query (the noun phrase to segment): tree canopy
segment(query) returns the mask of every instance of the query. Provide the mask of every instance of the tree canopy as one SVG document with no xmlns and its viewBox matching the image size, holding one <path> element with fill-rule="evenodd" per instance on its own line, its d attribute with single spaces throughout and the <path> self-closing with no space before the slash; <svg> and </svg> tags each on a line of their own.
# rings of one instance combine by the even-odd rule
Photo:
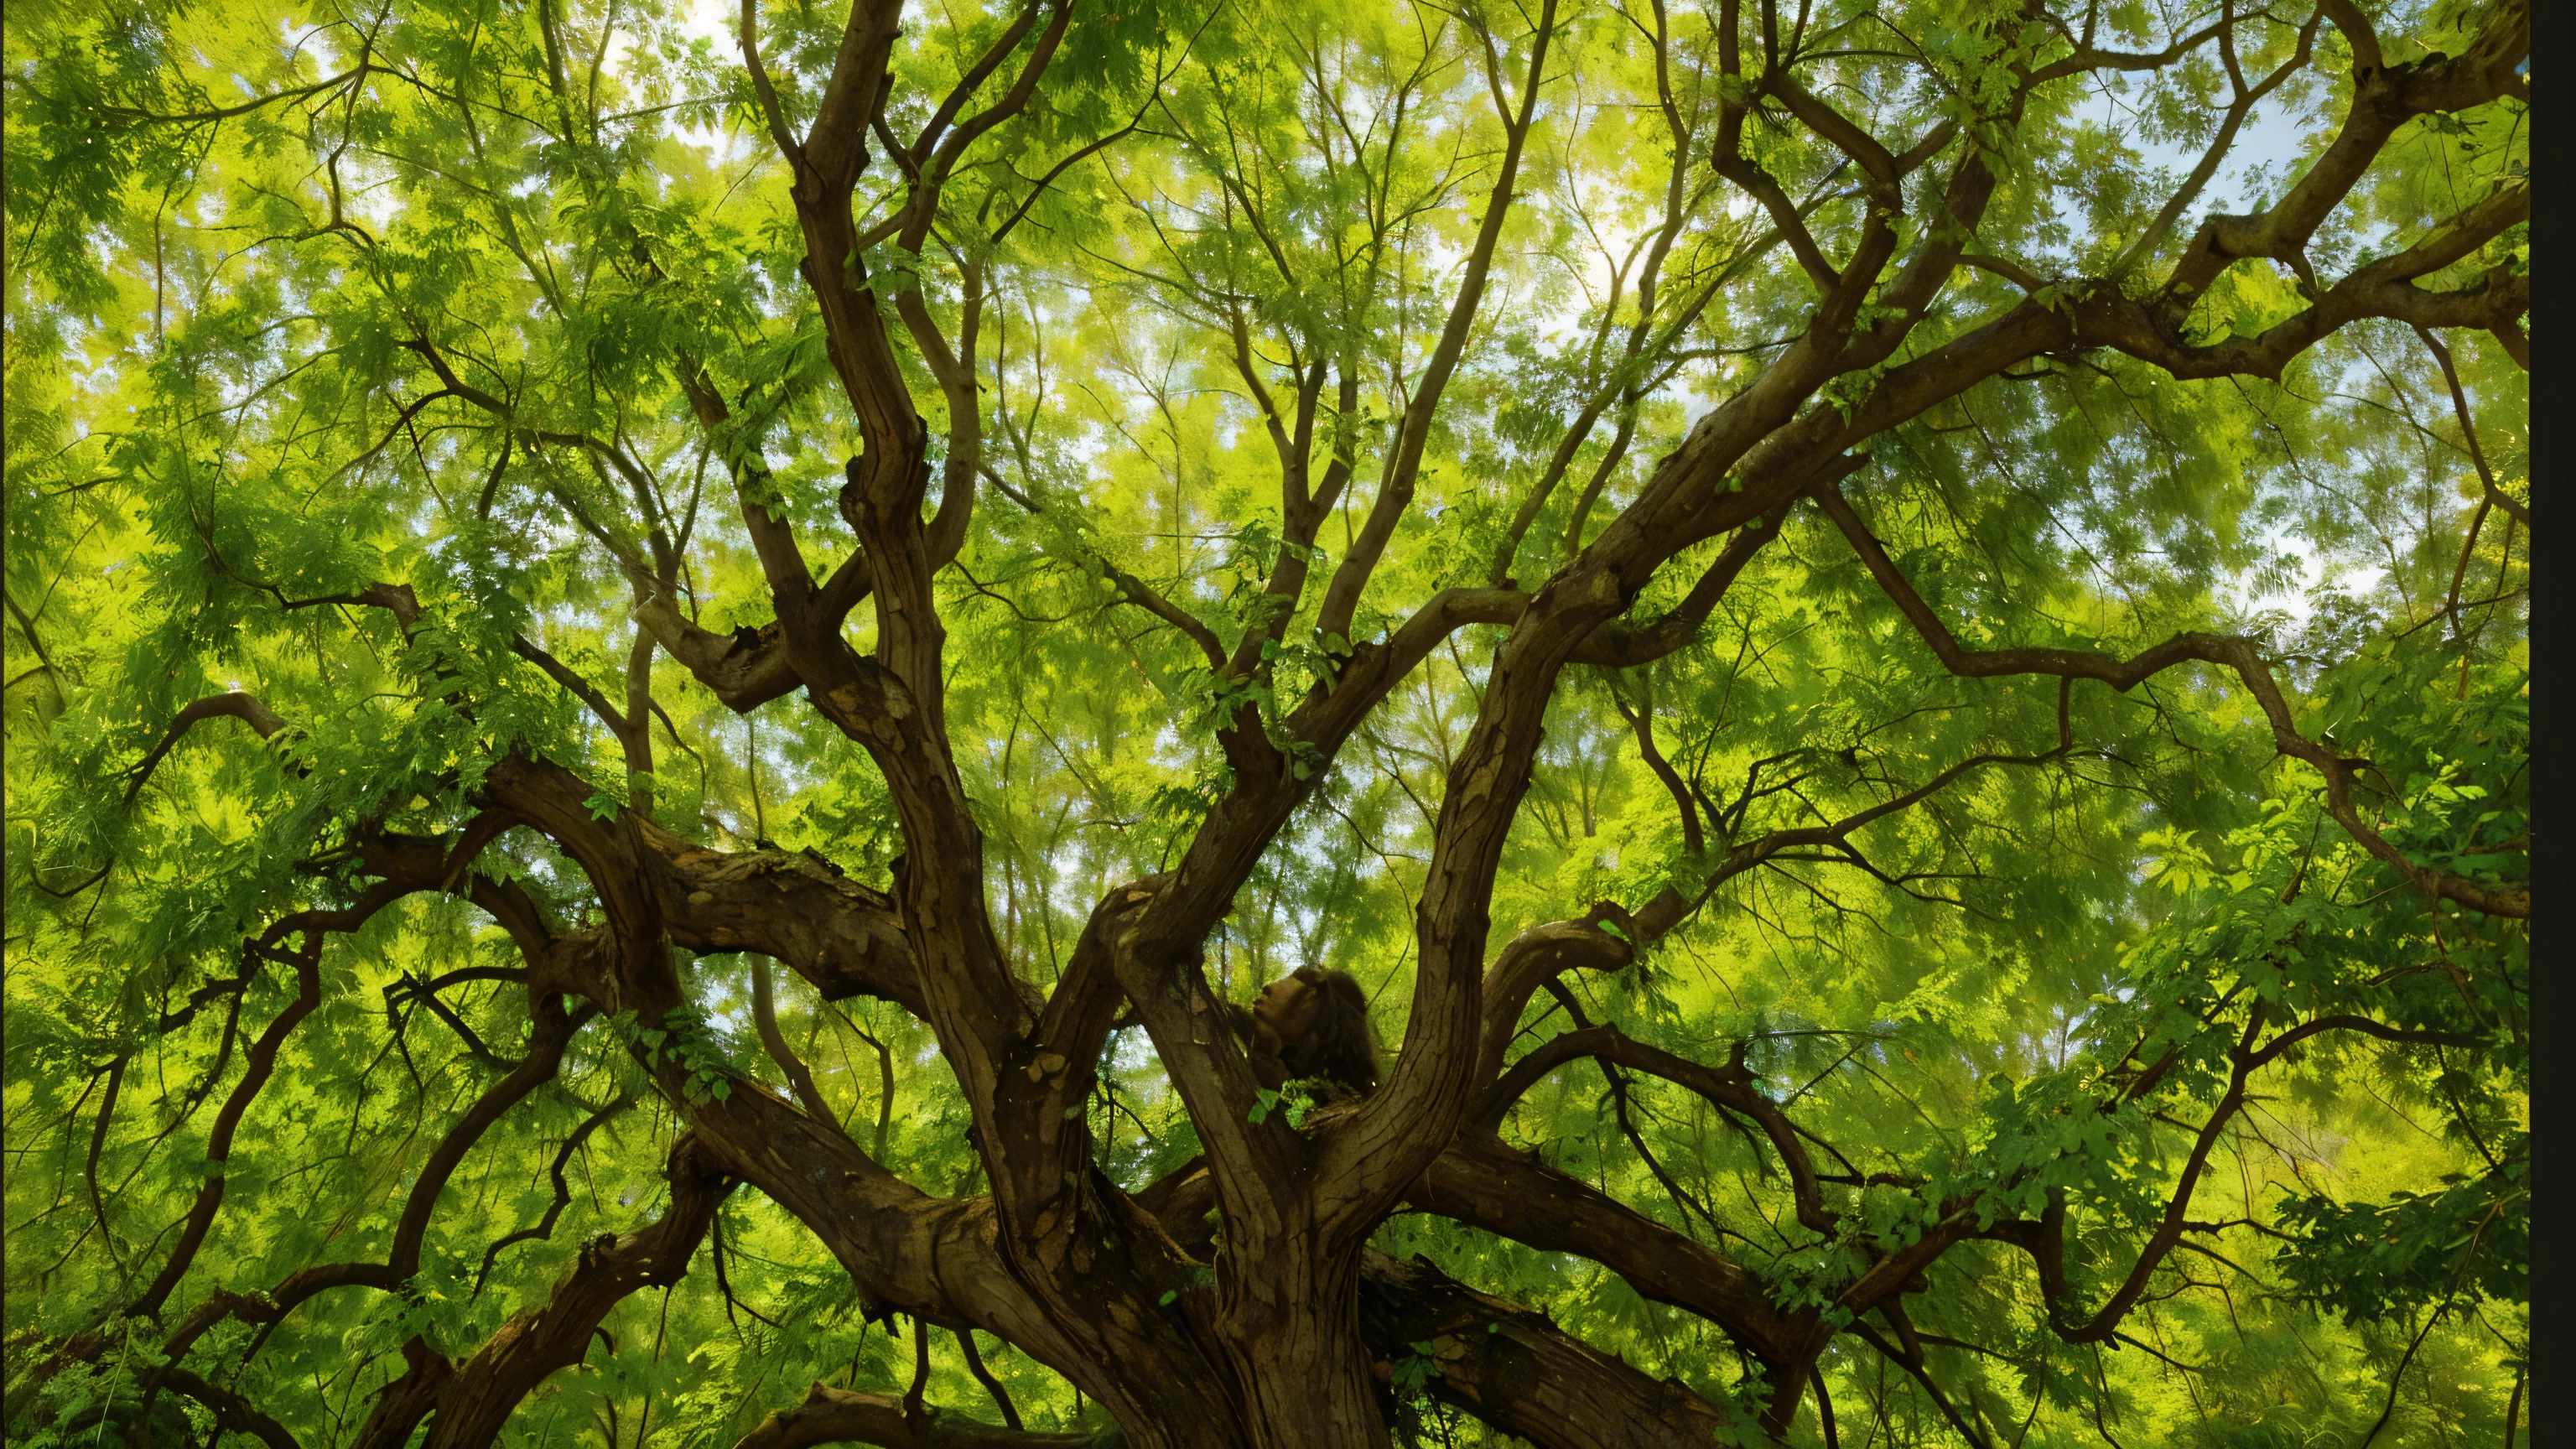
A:
<svg viewBox="0 0 2576 1449">
<path fill-rule="evenodd" d="M 1014 1449 L 1368 1445 L 2512 1445 L 2529 1434 L 2528 1 L 1188 0 L 366 0 L 20 0 L 6 28 L 6 1432 L 14 1444 Z M 1299 970 L 1346 973 L 1386 1054 L 1375 1083 L 1289 1079 L 1255 994 Z"/>
</svg>

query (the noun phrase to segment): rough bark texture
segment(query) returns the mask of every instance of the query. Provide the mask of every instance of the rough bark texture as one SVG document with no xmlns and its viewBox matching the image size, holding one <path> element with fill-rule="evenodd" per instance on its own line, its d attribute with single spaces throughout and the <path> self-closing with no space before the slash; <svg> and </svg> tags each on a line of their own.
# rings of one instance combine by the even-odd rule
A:
<svg viewBox="0 0 2576 1449">
<path fill-rule="evenodd" d="M 814 857 L 693 847 L 631 811 L 596 819 L 579 779 L 542 760 L 502 760 L 480 789 L 495 828 L 444 842 L 372 836 L 373 903 L 414 891 L 460 892 L 507 926 L 524 952 L 539 1045 L 425 1172 L 416 1218 L 436 1207 L 436 1171 L 551 1071 L 579 1011 L 663 1016 L 687 997 L 673 950 L 770 955 L 832 999 L 869 995 L 926 1018 L 970 1105 L 990 1191 L 939 1199 L 895 1178 L 844 1132 L 760 1084 L 703 1101 L 665 1065 L 661 1085 L 690 1121 L 659 1219 L 587 1246 L 554 1295 L 457 1360 L 417 1342 L 360 1436 L 368 1444 L 488 1445 L 525 1394 L 580 1354 L 611 1304 L 685 1272 L 725 1193 L 747 1185 L 810 1226 L 878 1311 L 999 1335 L 1109 1409 L 1132 1449 L 1383 1444 L 1401 1371 L 1439 1399 L 1542 1446 L 1704 1445 L 1727 1413 L 1425 1266 L 1371 1257 L 1368 1237 L 1400 1204 L 1609 1266 L 1644 1295 L 1717 1323 L 1766 1371 L 1772 1433 L 1787 1431 L 1830 1330 L 1813 1309 L 1784 1313 L 1742 1266 L 1504 1144 L 1492 1130 L 1513 1098 L 1548 1069 L 1586 1064 L 1673 1081 L 1763 1132 L 1811 1227 L 1833 1224 L 1804 1141 L 1738 1058 L 1721 1068 L 1679 1060 L 1591 1026 L 1507 1061 L 1524 1004 L 1568 970 L 1620 971 L 1687 903 L 1603 903 L 1494 946 L 1488 902 L 1559 674 L 1571 660 L 1634 664 L 1678 645 L 1792 508 L 1819 502 L 1953 671 L 2099 679 L 2121 689 L 2184 659 L 2224 663 L 2262 694 L 2270 675 L 2243 643 L 2195 636 L 2132 662 L 2066 651 L 1962 652 L 1834 490 L 1871 437 L 2016 364 L 2075 349 L 2114 348 L 2186 377 L 2266 375 L 2340 325 L 2374 315 L 2439 327 L 2518 328 L 2530 290 L 2521 272 L 2434 294 L 2413 283 L 2529 215 L 2528 187 L 2507 187 L 2408 248 L 2319 289 L 2307 309 L 2259 336 L 2194 347 L 2175 340 L 2192 300 L 2232 257 L 2293 257 L 2404 119 L 2518 93 L 2528 7 L 2500 6 L 2470 55 L 2356 69 L 2350 119 L 2328 153 L 2268 213 L 2210 220 L 2162 282 L 2071 280 L 1922 357 L 1884 368 L 1846 405 L 1819 397 L 1828 382 L 1884 364 L 1955 268 L 1995 185 L 1976 147 L 1960 148 L 1927 196 L 1947 220 L 1897 260 L 1902 173 L 1930 161 L 1877 143 L 1726 41 L 1728 67 L 1861 160 L 1875 208 L 1849 256 L 1828 259 L 1737 142 L 1751 100 L 1729 100 L 1713 163 L 1765 201 L 1823 292 L 1809 325 L 1750 386 L 1706 415 L 1625 508 L 1543 582 L 1441 593 L 1267 727 L 1250 704 L 1220 735 L 1234 778 L 1170 873 L 1121 886 L 1102 900 L 1057 987 L 1041 991 L 1005 955 L 986 909 L 985 853 L 945 726 L 943 631 L 933 579 L 957 552 L 978 476 L 973 331 L 945 337 L 906 273 L 890 297 L 864 268 L 851 202 L 886 95 L 900 0 L 859 0 L 811 129 L 796 137 L 747 55 L 793 181 L 809 286 L 862 444 L 839 501 L 861 557 L 820 585 L 787 521 L 748 499 L 741 510 L 775 598 L 776 622 L 729 638 L 703 634 L 653 595 L 637 617 L 716 696 L 739 710 L 795 691 L 869 754 L 894 791 L 906 852 L 894 892 L 880 895 Z M 1197 953 L 1253 867 L 1364 719 L 1434 648 L 1467 623 L 1504 626 L 1476 719 L 1447 782 L 1416 922 L 1419 980 L 1396 1069 L 1377 1093 L 1304 1123 L 1247 1120 L 1259 1086 L 1220 1014 Z M 1519 74 L 1496 76 L 1508 147 L 1449 320 L 1364 521 L 1322 594 L 1322 629 L 1342 633 L 1408 503 L 1433 409 L 1471 329 L 1546 64 L 1550 7 Z M 1204 1161 L 1132 1198 L 1097 1170 L 1078 1107 L 1114 1023 L 1133 1012 L 1201 1129 Z M 852 1440 L 904 1449 L 1078 1449 L 1083 1437 L 1022 1433 L 887 1398 L 821 1388 L 741 1441 L 749 1449 Z M 1027 9 L 985 111 L 925 135 L 892 237 L 918 254 L 943 180 L 971 141 L 1043 86 L 1071 1 Z M 474 855 L 509 824 L 541 831 L 585 872 L 606 913 L 600 926 L 557 932 L 513 888 L 474 873 Z M 249 1068 L 217 1120 L 212 1160 L 315 995 L 317 943 L 373 906 L 285 921 L 244 958 L 292 966 L 303 993 L 248 1046 Z M 418 1263 L 411 1213 L 391 1262 L 301 1273 L 264 1296 L 221 1293 L 173 1334 L 175 1354 L 226 1315 L 266 1322 L 330 1287 L 399 1291 Z M 1310 542 L 1351 469 L 1338 457 L 1309 485 L 1319 363 L 1281 440 L 1291 539 Z M 889 313 L 953 397 L 941 507 L 927 519 L 928 433 L 899 367 Z M 1851 1316 L 1889 1311 L 1961 1228 L 1882 1261 L 1843 1297 Z M 155 1315 L 190 1270 L 224 1192 L 220 1171 L 131 1309 Z M 1684 605 L 1651 620 L 1622 618 L 1677 553 L 1730 539 Z M 284 1432 L 180 1366 L 160 1381 L 274 1447 Z M 226 717 L 270 735 L 283 721 L 248 695 L 190 705 L 136 780 L 191 726 Z M 1735 845 L 1715 878 L 1854 824 Z M 2427 887 L 2485 910 L 2524 915 L 2528 901 L 2428 875 Z M 1292 549 L 1269 587 L 1292 603 L 1310 592 Z M 858 654 L 842 625 L 861 604 L 874 609 L 874 650 Z M 2343 767 L 2293 731 L 2263 694 L 2283 748 Z M 1238 678 L 1265 671 L 1257 641 L 1224 664 Z M 64 1344 L 58 1361 L 95 1360 L 105 1340 Z M 2340 817 L 2372 850 L 2396 858 L 2348 808 Z M 2044 1259 L 2057 1248 L 2037 1223 L 2018 1231 Z M 692 381 L 702 416 L 724 402 Z"/>
</svg>

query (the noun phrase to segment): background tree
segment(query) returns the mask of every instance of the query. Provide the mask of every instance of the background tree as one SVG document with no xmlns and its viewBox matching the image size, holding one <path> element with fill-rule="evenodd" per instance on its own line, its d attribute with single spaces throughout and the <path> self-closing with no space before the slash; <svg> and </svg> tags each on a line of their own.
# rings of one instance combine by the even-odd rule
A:
<svg viewBox="0 0 2576 1449">
<path fill-rule="evenodd" d="M 8 1400 L 16 1442 L 939 1446 L 1805 1443 L 2516 1442 L 2527 1393 L 2527 4 L 1772 4 L 1007 0 L 987 8 L 470 0 L 189 8 L 111 1 L 8 12 Z M 1259 988 L 1306 966 L 1351 972 L 1389 1054 L 1369 1095 L 1265 1086 L 1229 1024 Z"/>
</svg>

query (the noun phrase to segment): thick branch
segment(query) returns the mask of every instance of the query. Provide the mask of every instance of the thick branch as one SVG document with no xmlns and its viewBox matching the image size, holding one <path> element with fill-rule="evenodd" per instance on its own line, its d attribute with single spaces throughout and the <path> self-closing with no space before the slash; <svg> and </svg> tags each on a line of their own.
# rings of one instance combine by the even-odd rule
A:
<svg viewBox="0 0 2576 1449">
<path fill-rule="evenodd" d="M 928 1408 L 915 1418 L 901 1396 L 856 1392 L 815 1383 L 800 1405 L 775 1411 L 734 1444 L 734 1449 L 809 1449 L 813 1446 L 852 1442 L 892 1449 L 1108 1449 L 1118 1436 L 1106 1434 L 1028 1432 L 990 1424 L 946 1409 Z"/>
<path fill-rule="evenodd" d="M 706 1161 L 692 1137 L 683 1137 L 669 1159 L 670 1203 L 651 1226 L 623 1236 L 604 1234 L 590 1242 L 545 1304 L 518 1312 L 452 1373 L 439 1394 L 425 1449 L 482 1449 L 492 1444 L 520 1401 L 554 1372 L 580 1362 L 598 1325 L 619 1302 L 648 1286 L 667 1286 L 679 1282 L 731 1184 Z"/>
<path fill-rule="evenodd" d="M 1502 1431 L 1546 1449 L 1695 1449 L 1715 1441 L 1724 1420 L 1715 1408 L 1675 1380 L 1658 1380 L 1573 1338 L 1539 1315 L 1450 1280 L 1424 1262 L 1401 1263 L 1371 1252 L 1362 1276 L 1361 1333 L 1391 1379 L 1396 1363 L 1416 1358 L 1415 1343 L 1429 1343 L 1432 1374 L 1424 1387 Z"/>
<path fill-rule="evenodd" d="M 2370 33 L 2349 6 L 2326 8 L 2355 46 L 2354 95 L 2343 127 L 2329 147 L 2276 204 L 2257 216 L 2212 216 L 2178 260 L 2165 286 L 2168 297 L 2197 299 L 2233 260 L 2266 256 L 2304 269 L 2306 242 L 2366 172 L 2399 126 L 2421 114 L 2461 111 L 2522 90 L 2514 71 L 2530 49 L 2529 0 L 2506 0 L 2490 14 L 2483 30 L 2464 55 L 2454 58 L 2437 52 L 2413 62 L 2383 67 L 2375 39 L 2354 39 Z"/>
<path fill-rule="evenodd" d="M 911 948 L 894 903 L 813 854 L 772 851 L 726 852 L 699 847 L 628 810 L 616 822 L 633 831 L 641 877 L 672 943 L 697 952 L 754 951 L 780 961 L 807 978 L 827 1001 L 863 995 L 895 1002 L 918 1015 L 925 1010 Z M 587 822 L 588 787 L 569 771 L 549 763 L 519 760 L 487 779 L 487 795 L 539 823 Z"/>
<path fill-rule="evenodd" d="M 1644 1297 L 1681 1307 L 1714 1323 L 1747 1348 L 1774 1357 L 1791 1354 L 1812 1330 L 1813 1310 L 1787 1315 L 1772 1303 L 1761 1280 L 1723 1254 L 1646 1217 L 1591 1186 L 1544 1164 L 1535 1154 L 1514 1149 L 1489 1132 L 1470 1127 L 1404 1193 L 1411 1206 L 1546 1252 L 1570 1253 L 1610 1267 Z"/>
<path fill-rule="evenodd" d="M 302 1449 L 297 1438 L 278 1421 L 258 1409 L 238 1393 L 218 1385 L 189 1370 L 174 1367 L 164 1370 L 159 1378 L 164 1387 L 206 1406 L 219 1430 L 248 1434 L 273 1449 Z"/>
</svg>

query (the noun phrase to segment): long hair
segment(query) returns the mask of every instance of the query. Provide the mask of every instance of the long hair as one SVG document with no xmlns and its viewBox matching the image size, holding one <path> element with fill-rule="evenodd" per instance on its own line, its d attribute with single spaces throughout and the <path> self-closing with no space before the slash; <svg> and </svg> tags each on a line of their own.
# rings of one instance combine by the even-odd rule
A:
<svg viewBox="0 0 2576 1449">
<path fill-rule="evenodd" d="M 1377 1086 L 1380 1068 L 1379 1049 L 1368 1015 L 1365 994 L 1353 976 L 1338 970 L 1307 966 L 1292 974 L 1317 995 L 1315 1015 L 1308 1031 L 1297 1040 L 1282 1043 L 1281 1060 L 1291 1077 L 1330 1080 L 1359 1095 L 1366 1095 Z"/>
</svg>

